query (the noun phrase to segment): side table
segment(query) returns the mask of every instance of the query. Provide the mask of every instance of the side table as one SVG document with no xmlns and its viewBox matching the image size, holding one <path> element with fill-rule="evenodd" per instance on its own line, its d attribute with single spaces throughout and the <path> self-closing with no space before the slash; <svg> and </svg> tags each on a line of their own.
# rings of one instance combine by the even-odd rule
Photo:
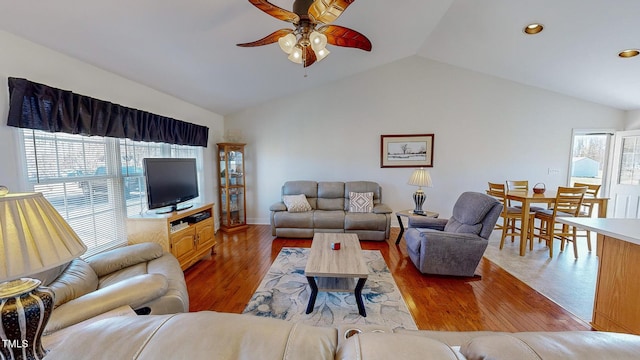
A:
<svg viewBox="0 0 640 360">
<path fill-rule="evenodd" d="M 395 213 L 400 227 L 400 231 L 395 243 L 397 245 L 399 244 L 405 230 L 403 223 L 401 218 L 404 217 L 408 218 L 414 216 L 419 216 L 435 218 L 439 217 L 439 213 L 430 211 L 425 211 L 424 214 L 414 214 L 413 210 L 403 210 Z"/>
</svg>

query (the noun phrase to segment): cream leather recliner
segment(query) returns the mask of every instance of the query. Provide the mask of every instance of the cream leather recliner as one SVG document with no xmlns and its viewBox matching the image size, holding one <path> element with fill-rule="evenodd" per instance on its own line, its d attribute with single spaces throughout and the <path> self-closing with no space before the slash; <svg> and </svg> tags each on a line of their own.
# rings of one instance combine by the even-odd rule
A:
<svg viewBox="0 0 640 360">
<path fill-rule="evenodd" d="M 177 260 L 172 254 L 164 253 L 162 247 L 155 243 L 141 243 L 103 252 L 85 260 L 76 259 L 67 265 L 59 276 L 51 282 L 42 282 L 48 287 L 52 289 L 55 294 L 54 310 L 45 330 L 45 335 L 67 327 L 125 305 L 146 314 L 167 314 L 189 312 L 189 302 L 184 275 Z"/>
</svg>

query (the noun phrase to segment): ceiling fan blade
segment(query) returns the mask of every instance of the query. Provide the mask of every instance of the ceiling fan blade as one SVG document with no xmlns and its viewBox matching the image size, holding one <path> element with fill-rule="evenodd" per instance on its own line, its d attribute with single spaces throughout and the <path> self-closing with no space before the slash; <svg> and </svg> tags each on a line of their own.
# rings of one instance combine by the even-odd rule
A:
<svg viewBox="0 0 640 360">
<path fill-rule="evenodd" d="M 318 28 L 317 31 L 327 36 L 327 43 L 338 46 L 358 48 L 367 51 L 371 51 L 372 45 L 369 39 L 362 34 L 354 30 L 345 27 L 334 25 L 325 25 Z"/>
<path fill-rule="evenodd" d="M 310 66 L 314 63 L 316 62 L 317 58 L 315 53 L 311 46 L 305 46 L 304 49 L 303 62 L 303 66 L 306 67 Z"/>
<path fill-rule="evenodd" d="M 253 42 L 237 44 L 237 46 L 244 47 L 251 47 L 267 45 L 278 41 L 279 38 L 287 35 L 295 31 L 292 29 L 281 29 L 274 32 L 259 40 Z"/>
<path fill-rule="evenodd" d="M 315 0 L 309 8 L 309 15 L 317 22 L 327 24 L 331 23 L 337 19 L 344 11 L 354 0 Z"/>
<path fill-rule="evenodd" d="M 280 20 L 281 20 L 296 24 L 299 22 L 300 18 L 297 14 L 279 7 L 270 3 L 269 1 L 265 0 L 249 0 L 249 2 L 259 9 L 268 14 Z"/>
</svg>

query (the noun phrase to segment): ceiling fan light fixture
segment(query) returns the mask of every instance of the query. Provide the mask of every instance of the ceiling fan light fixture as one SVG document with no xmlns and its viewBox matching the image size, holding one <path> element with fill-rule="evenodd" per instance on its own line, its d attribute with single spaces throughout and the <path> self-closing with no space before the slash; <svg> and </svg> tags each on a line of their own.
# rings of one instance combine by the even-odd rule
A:
<svg viewBox="0 0 640 360">
<path fill-rule="evenodd" d="M 325 48 L 323 48 L 319 50 L 314 50 L 316 54 L 317 60 L 318 61 L 319 61 L 325 58 L 326 56 L 330 54 L 330 51 Z"/>
<path fill-rule="evenodd" d="M 314 30 L 315 31 L 312 31 L 309 37 L 311 44 L 313 50 L 317 52 L 321 49 L 325 48 L 327 44 L 327 36 Z"/>
<path fill-rule="evenodd" d="M 523 32 L 526 34 L 532 35 L 540 33 L 544 28 L 544 26 L 542 24 L 538 23 L 531 23 L 524 27 Z"/>
<path fill-rule="evenodd" d="M 297 42 L 296 36 L 291 33 L 287 35 L 282 37 L 278 38 L 278 43 L 280 47 L 285 53 L 290 54 L 293 50 Z"/>
<path fill-rule="evenodd" d="M 277 42 L 282 50 L 288 55 L 288 59 L 294 63 L 301 64 L 306 68 L 325 57 L 330 53 L 325 47 L 329 44 L 342 47 L 359 49 L 365 51 L 371 51 L 372 47 L 371 41 L 364 35 L 355 30 L 342 26 L 332 24 L 347 8 L 355 0 L 293 0 L 293 12 L 273 4 L 268 0 L 248 0 L 251 4 L 260 10 L 277 19 L 290 23 L 294 28 L 284 28 L 277 30 L 258 40 L 251 42 L 236 44 L 241 47 L 253 47 L 267 45 Z"/>
<path fill-rule="evenodd" d="M 288 58 L 291 61 L 298 64 L 301 64 L 303 60 L 303 53 L 302 49 L 303 48 L 298 45 L 296 45 L 292 50 Z"/>
<path fill-rule="evenodd" d="M 618 54 L 619 57 L 624 58 L 631 58 L 639 55 L 640 54 L 640 50 L 636 49 L 625 49 Z"/>
</svg>

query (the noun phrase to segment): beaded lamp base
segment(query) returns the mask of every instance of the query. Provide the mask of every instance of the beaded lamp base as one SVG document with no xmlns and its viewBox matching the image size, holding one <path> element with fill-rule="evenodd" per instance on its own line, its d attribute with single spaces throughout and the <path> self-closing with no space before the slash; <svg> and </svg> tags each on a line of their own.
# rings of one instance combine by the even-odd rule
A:
<svg viewBox="0 0 640 360">
<path fill-rule="evenodd" d="M 36 360 L 43 359 L 46 353 L 42 346 L 41 337 L 53 308 L 54 294 L 49 288 L 37 287 L 41 282 L 33 279 L 20 279 L 9 283 L 17 282 L 15 286 L 22 289 L 23 293 L 14 294 L 0 292 L 0 323 L 2 327 L 0 332 L 2 344 L 0 348 L 0 358 L 23 360 Z M 4 285 L 4 290 L 8 289 Z"/>
<path fill-rule="evenodd" d="M 413 212 L 416 214 L 423 214 L 424 212 L 422 208 L 425 201 L 426 197 L 423 191 L 419 189 L 419 190 L 414 193 L 413 196 L 414 201 L 415 205 L 415 208 Z"/>
</svg>

